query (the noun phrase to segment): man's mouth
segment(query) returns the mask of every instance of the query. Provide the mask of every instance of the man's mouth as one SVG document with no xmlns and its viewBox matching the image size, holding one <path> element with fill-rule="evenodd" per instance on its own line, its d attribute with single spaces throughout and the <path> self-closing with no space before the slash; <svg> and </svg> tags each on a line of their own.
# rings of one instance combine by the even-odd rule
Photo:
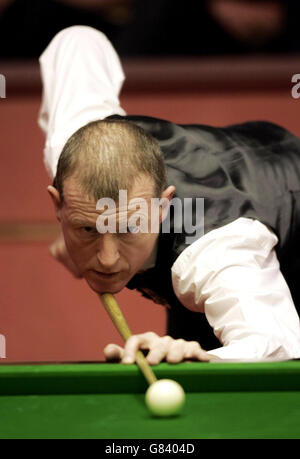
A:
<svg viewBox="0 0 300 459">
<path fill-rule="evenodd" d="M 119 273 L 120 275 L 120 271 L 118 272 L 112 272 L 110 273 L 104 272 L 93 270 L 91 271 L 96 275 L 105 279 L 109 279 L 114 277 L 118 275 Z"/>
</svg>

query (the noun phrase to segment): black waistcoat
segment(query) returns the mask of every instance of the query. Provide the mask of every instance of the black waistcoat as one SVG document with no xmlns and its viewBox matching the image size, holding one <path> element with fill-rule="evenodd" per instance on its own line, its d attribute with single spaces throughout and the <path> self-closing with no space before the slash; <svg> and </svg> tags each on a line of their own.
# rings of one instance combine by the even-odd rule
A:
<svg viewBox="0 0 300 459">
<path fill-rule="evenodd" d="M 167 184 L 176 186 L 175 197 L 182 199 L 199 197 L 204 198 L 204 232 L 206 233 L 229 223 L 242 216 L 256 219 L 273 229 L 279 240 L 276 249 L 282 272 L 288 284 L 299 313 L 300 310 L 300 139 L 281 127 L 267 122 L 258 121 L 219 128 L 200 125 L 177 125 L 167 121 L 148 117 L 134 116 L 119 117 L 115 116 L 110 118 L 124 119 L 140 126 L 153 136 L 158 142 L 164 155 L 167 175 Z M 155 267 L 132 278 L 127 287 L 131 289 L 138 289 L 146 296 L 161 304 L 168 304 L 168 332 L 172 337 L 198 340 L 204 348 L 208 349 L 219 345 L 210 328 L 204 315 L 192 312 L 183 307 L 174 294 L 171 278 L 171 266 L 186 246 L 184 228 L 181 233 L 160 234 L 158 242 L 158 254 Z"/>
</svg>

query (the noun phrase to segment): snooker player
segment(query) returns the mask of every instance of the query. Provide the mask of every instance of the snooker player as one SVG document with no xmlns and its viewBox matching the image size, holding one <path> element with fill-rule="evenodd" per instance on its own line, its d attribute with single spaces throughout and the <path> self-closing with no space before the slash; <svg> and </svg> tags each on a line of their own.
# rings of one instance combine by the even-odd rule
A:
<svg viewBox="0 0 300 459">
<path fill-rule="evenodd" d="M 54 181 L 48 188 L 62 231 L 60 238 L 51 247 L 52 254 L 69 268 L 74 275 L 85 279 L 90 287 L 99 295 L 104 292 L 117 293 L 126 287 L 138 290 L 156 302 L 166 306 L 168 336 L 160 337 L 150 331 L 130 338 L 124 348 L 110 343 L 105 349 L 107 359 L 119 358 L 125 363 L 133 363 L 137 348 L 148 349 L 147 361 L 154 365 L 165 359 L 170 362 L 194 359 L 205 361 L 215 358 L 235 360 L 291 359 L 300 357 L 300 324 L 296 307 L 300 307 L 299 273 L 300 259 L 299 237 L 300 219 L 300 140 L 281 127 L 265 122 L 251 122 L 223 128 L 193 125 L 176 125 L 170 122 L 142 116 L 127 116 L 120 105 L 118 96 L 124 80 L 124 75 L 118 56 L 110 43 L 102 33 L 89 27 L 75 26 L 61 31 L 53 39 L 40 58 L 43 87 L 43 98 L 38 122 L 46 134 L 44 157 L 47 170 Z M 191 221 L 197 221 L 196 198 L 204 198 L 204 227 L 190 243 L 185 225 L 176 226 L 172 203 L 175 198 L 181 202 L 192 197 L 192 203 L 184 212 Z M 127 190 L 129 202 L 141 203 L 138 218 L 149 223 L 147 229 L 152 228 L 151 203 L 154 197 L 163 199 L 155 230 L 137 231 L 138 225 L 124 229 L 134 211 L 120 200 L 120 190 Z M 117 231 L 99 231 L 99 218 L 102 214 L 115 219 Z M 104 211 L 98 203 L 102 198 L 115 201 L 116 206 Z M 164 233 L 161 229 L 167 218 L 170 223 L 169 231 Z"/>
</svg>

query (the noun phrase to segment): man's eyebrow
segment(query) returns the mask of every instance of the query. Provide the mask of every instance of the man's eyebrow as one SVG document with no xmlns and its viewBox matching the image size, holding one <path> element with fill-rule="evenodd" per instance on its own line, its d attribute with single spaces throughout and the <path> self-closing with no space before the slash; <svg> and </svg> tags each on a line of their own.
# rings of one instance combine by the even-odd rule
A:
<svg viewBox="0 0 300 459">
<path fill-rule="evenodd" d="M 96 227 L 96 223 L 94 222 L 89 221 L 78 217 L 74 217 L 70 219 L 71 224 L 77 225 L 84 226 Z"/>
</svg>

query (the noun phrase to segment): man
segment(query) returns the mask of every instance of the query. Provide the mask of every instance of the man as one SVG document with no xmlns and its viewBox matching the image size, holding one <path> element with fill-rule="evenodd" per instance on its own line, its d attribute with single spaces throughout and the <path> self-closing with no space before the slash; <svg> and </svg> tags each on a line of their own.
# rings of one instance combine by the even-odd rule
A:
<svg viewBox="0 0 300 459">
<path fill-rule="evenodd" d="M 167 306 L 169 336 L 159 337 L 151 332 L 129 338 L 124 349 L 111 344 L 105 350 L 107 358 L 121 358 L 123 363 L 133 363 L 137 348 L 150 349 L 147 360 L 154 365 L 165 359 L 171 363 L 186 359 L 208 360 L 215 358 L 239 360 L 284 359 L 298 358 L 300 354 L 300 323 L 291 294 L 298 305 L 297 279 L 300 256 L 298 245 L 300 170 L 300 140 L 280 127 L 262 122 L 219 128 L 204 126 L 181 126 L 152 118 L 126 115 L 119 103 L 118 96 L 124 77 L 118 56 L 104 35 L 90 27 L 72 27 L 59 32 L 40 58 L 44 89 L 39 122 L 46 134 L 45 164 L 55 183 L 48 187 L 62 231 L 62 237 L 52 245 L 52 253 L 76 275 L 84 278 L 96 293 L 119 292 L 123 287 L 135 288 L 155 301 Z M 198 219 L 201 209 L 198 202 L 204 198 L 204 227 Z M 183 207 L 172 208 L 174 199 Z M 165 221 L 170 225 L 163 231 Z"/>
</svg>

